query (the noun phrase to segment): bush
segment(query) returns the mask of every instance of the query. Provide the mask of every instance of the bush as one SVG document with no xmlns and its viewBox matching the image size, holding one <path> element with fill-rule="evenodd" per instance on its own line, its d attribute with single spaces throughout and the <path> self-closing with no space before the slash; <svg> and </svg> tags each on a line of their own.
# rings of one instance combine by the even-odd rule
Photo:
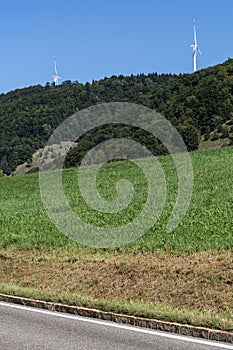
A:
<svg viewBox="0 0 233 350">
<path fill-rule="evenodd" d="M 211 138 L 211 141 L 215 141 L 219 139 L 219 134 L 218 136 L 217 132 L 214 132 L 214 133 Z"/>
<path fill-rule="evenodd" d="M 222 139 L 230 137 L 229 136 L 229 134 L 228 127 L 224 127 L 222 131 L 221 138 Z"/>
</svg>

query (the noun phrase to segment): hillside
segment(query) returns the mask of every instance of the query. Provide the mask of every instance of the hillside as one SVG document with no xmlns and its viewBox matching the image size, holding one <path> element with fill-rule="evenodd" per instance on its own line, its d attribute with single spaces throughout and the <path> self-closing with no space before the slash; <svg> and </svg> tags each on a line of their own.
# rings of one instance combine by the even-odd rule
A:
<svg viewBox="0 0 233 350">
<path fill-rule="evenodd" d="M 233 132 L 233 60 L 229 59 L 225 63 L 202 70 L 194 74 L 173 75 L 152 73 L 147 75 L 142 74 L 135 76 L 114 76 L 90 83 L 82 84 L 78 82 L 66 81 L 56 87 L 47 83 L 44 87 L 39 85 L 17 90 L 0 95 L 0 168 L 4 173 L 9 174 L 20 164 L 31 161 L 33 153 L 44 146 L 52 131 L 64 120 L 77 111 L 99 103 L 119 101 L 124 101 L 142 104 L 160 112 L 176 126 L 182 135 L 190 151 L 199 148 L 208 148 L 231 144 Z M 91 147 L 102 137 L 101 130 L 95 130 L 95 132 L 86 136 L 85 142 L 81 141 L 73 151 L 66 163 L 67 168 L 79 161 L 86 148 Z M 166 151 L 154 139 L 151 151 L 156 154 L 162 154 Z M 118 130 L 110 125 L 109 129 L 105 130 L 105 138 L 117 134 Z M 140 141 L 146 143 L 148 135 L 139 134 Z"/>
<path fill-rule="evenodd" d="M 161 248 L 167 247 L 171 249 L 188 251 L 215 250 L 233 249 L 232 230 L 232 214 L 233 206 L 232 197 L 233 191 L 230 179 L 232 171 L 233 160 L 232 155 L 233 147 L 226 147 L 222 149 L 205 151 L 198 151 L 190 153 L 194 171 L 194 186 L 192 199 L 187 213 L 181 224 L 169 235 L 166 231 L 167 220 L 171 215 L 176 196 L 176 188 L 178 180 L 175 167 L 170 156 L 158 157 L 166 177 L 167 195 L 167 201 L 163 212 L 156 224 L 146 234 L 128 246 L 123 246 L 122 249 L 127 251 L 133 249 L 142 251 L 146 250 L 155 251 Z M 65 236 L 54 226 L 45 212 L 44 206 L 41 197 L 38 174 L 31 174 L 0 178 L 0 210 L 1 214 L 0 221 L 0 246 L 4 247 L 10 245 L 26 248 L 64 247 L 65 244 L 77 245 Z M 133 184 L 135 193 L 132 202 L 123 210 L 113 214 L 96 211 L 87 204 L 76 186 L 77 172 L 75 168 L 65 169 L 63 173 L 64 189 L 70 204 L 76 215 L 95 226 L 112 227 L 128 222 L 137 216 L 144 206 L 148 193 L 146 178 L 142 174 L 139 168 L 131 162 L 114 162 L 105 164 L 99 174 L 97 186 L 102 196 L 111 201 L 115 192 L 115 184 L 120 178 L 125 178 Z M 151 159 L 147 158 L 146 162 L 151 163 Z"/>
<path fill-rule="evenodd" d="M 0 293 L 10 294 L 110 311 L 130 314 L 170 321 L 216 328 L 233 331 L 233 310 L 232 275 L 233 267 L 232 212 L 233 208 L 231 176 L 233 159 L 232 155 L 233 147 L 226 147 L 218 150 L 190 152 L 194 173 L 194 182 L 193 195 L 187 212 L 181 224 L 170 235 L 166 231 L 167 221 L 171 214 L 176 197 L 177 175 L 170 156 L 163 156 L 158 159 L 165 173 L 167 189 L 167 200 L 163 211 L 158 220 L 147 233 L 129 244 L 115 249 L 89 248 L 75 242 L 62 234 L 50 220 L 44 208 L 40 193 L 39 174 L 7 177 L 0 178 L 0 221 Z M 99 212 L 88 206 L 75 184 L 77 179 L 77 169 L 64 169 L 63 180 L 64 189 L 70 204 L 76 215 L 95 227 L 113 227 L 120 226 L 137 217 L 143 209 L 147 196 L 147 183 L 139 169 L 131 163 L 122 162 L 104 164 L 97 178 L 97 187 L 102 195 L 108 200 L 112 199 L 115 192 L 116 179 L 125 177 L 134 187 L 134 198 L 128 207 L 116 213 Z M 145 162 L 152 163 L 149 157 Z"/>
</svg>

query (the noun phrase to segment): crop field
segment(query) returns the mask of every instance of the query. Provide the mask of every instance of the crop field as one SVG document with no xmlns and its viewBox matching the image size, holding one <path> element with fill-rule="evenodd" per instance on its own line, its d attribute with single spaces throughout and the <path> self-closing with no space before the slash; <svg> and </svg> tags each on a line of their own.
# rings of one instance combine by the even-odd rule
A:
<svg viewBox="0 0 233 350">
<path fill-rule="evenodd" d="M 233 148 L 229 147 L 220 150 L 196 152 L 191 154 L 194 171 L 194 187 L 193 196 L 187 214 L 179 226 L 171 233 L 166 233 L 166 225 L 176 199 L 177 185 L 177 179 L 176 172 L 170 157 L 160 157 L 160 161 L 166 177 L 167 193 L 166 205 L 160 218 L 147 234 L 121 249 L 125 251 L 154 251 L 161 248 L 166 248 L 191 252 L 212 249 L 233 249 L 232 215 L 233 207 L 233 189 L 232 180 L 233 158 Z M 6 177 L 0 179 L 0 247 L 12 246 L 26 248 L 64 247 L 76 244 L 59 231 L 50 221 L 43 206 L 40 195 L 38 174 Z M 117 181 L 123 177 L 128 179 L 134 186 L 134 196 L 132 202 L 127 208 L 119 213 L 113 214 L 101 213 L 89 208 L 82 199 L 76 185 L 77 169 L 64 170 L 64 188 L 73 210 L 85 220 L 96 225 L 111 227 L 130 222 L 140 211 L 144 203 L 147 193 L 146 181 L 140 169 L 138 171 L 134 163 L 124 162 L 118 162 L 105 165 L 97 177 L 97 186 L 102 196 L 109 200 L 113 200 L 116 195 L 115 185 Z"/>
<path fill-rule="evenodd" d="M 190 152 L 194 171 L 194 187 L 192 199 L 186 215 L 178 227 L 172 233 L 166 233 L 166 225 L 176 200 L 177 190 L 177 179 L 176 170 L 170 157 L 166 156 L 158 158 L 165 174 L 167 189 L 167 197 L 165 206 L 161 216 L 155 224 L 146 234 L 130 244 L 117 248 L 105 249 L 85 247 L 73 241 L 60 232 L 50 220 L 43 206 L 40 194 L 38 174 L 7 177 L 0 177 L 0 293 L 11 294 L 84 306 L 190 324 L 199 325 L 231 331 L 233 330 L 233 232 L 232 228 L 233 194 L 232 176 L 233 162 L 233 147 L 227 147 L 219 150 Z M 102 167 L 97 176 L 97 187 L 102 196 L 110 201 L 116 198 L 116 184 L 119 179 L 126 178 L 134 185 L 133 199 L 127 208 L 118 213 L 111 214 L 101 213 L 89 208 L 82 198 L 77 186 L 77 169 L 64 170 L 63 178 L 64 190 L 75 213 L 94 225 L 106 227 L 114 227 L 131 221 L 141 211 L 147 195 L 147 184 L 142 172 L 133 163 L 125 161 L 109 163 Z"/>
</svg>

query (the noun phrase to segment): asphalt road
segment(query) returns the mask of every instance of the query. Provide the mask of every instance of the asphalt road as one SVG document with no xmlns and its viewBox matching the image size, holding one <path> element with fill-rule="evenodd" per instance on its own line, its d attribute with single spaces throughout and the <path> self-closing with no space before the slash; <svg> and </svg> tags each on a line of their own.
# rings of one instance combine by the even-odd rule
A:
<svg viewBox="0 0 233 350">
<path fill-rule="evenodd" d="M 86 318 L 78 317 L 66 314 L 48 312 L 48 311 L 0 302 L 0 350 L 41 350 L 45 349 L 54 350 L 114 350 L 147 350 L 151 349 L 162 350 L 205 350 L 228 349 L 233 349 L 233 344 L 225 344 L 207 341 L 189 337 L 184 337 L 172 334 L 148 330 L 142 328 L 120 325 L 115 323 Z"/>
</svg>

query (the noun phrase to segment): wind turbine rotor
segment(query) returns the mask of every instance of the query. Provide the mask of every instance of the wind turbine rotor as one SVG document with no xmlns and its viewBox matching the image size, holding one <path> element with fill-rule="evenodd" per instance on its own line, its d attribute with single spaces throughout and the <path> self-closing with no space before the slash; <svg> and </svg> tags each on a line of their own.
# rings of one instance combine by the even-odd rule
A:
<svg viewBox="0 0 233 350">
<path fill-rule="evenodd" d="M 197 54 L 198 52 L 201 56 L 203 55 L 198 46 L 197 39 L 196 23 L 194 19 L 193 24 L 193 28 L 194 40 L 194 44 L 190 45 L 191 49 L 192 47 L 193 53 L 193 71 L 196 72 L 197 68 Z"/>
<path fill-rule="evenodd" d="M 55 56 L 54 58 L 54 67 L 55 75 L 52 76 L 54 84 L 57 85 L 58 85 L 59 79 L 61 80 L 61 78 L 58 74 L 56 62 Z"/>
</svg>

